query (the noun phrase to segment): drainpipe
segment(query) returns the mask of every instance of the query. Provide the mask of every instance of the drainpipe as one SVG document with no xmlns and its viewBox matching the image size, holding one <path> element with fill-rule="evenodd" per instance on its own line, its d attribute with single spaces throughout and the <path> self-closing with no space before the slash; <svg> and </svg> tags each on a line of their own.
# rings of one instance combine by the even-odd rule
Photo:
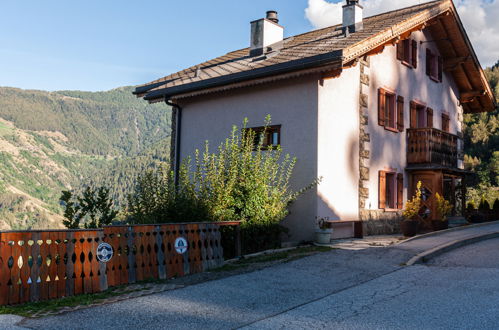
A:
<svg viewBox="0 0 499 330">
<path fill-rule="evenodd" d="M 182 117 L 182 109 L 179 105 L 174 103 L 167 99 L 165 99 L 165 103 L 173 108 L 177 110 L 176 127 L 176 132 L 172 132 L 175 136 L 175 156 L 174 173 L 174 180 L 175 186 L 178 186 L 179 181 L 179 177 L 180 157 L 181 137 Z"/>
</svg>

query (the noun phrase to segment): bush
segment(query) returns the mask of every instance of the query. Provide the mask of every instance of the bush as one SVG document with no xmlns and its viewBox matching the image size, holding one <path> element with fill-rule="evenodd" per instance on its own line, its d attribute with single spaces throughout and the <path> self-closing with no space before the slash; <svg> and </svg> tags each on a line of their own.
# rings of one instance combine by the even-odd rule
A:
<svg viewBox="0 0 499 330">
<path fill-rule="evenodd" d="M 490 211 L 490 205 L 488 201 L 484 198 L 482 198 L 478 209 L 481 211 L 486 212 Z"/>
<path fill-rule="evenodd" d="M 280 246 L 280 239 L 283 229 L 279 223 L 287 216 L 290 204 L 302 193 L 317 183 L 315 182 L 299 191 L 293 192 L 289 187 L 289 182 L 296 160 L 282 153 L 280 146 L 275 147 L 264 145 L 267 129 L 258 133 L 246 127 L 246 119 L 241 128 L 234 126 L 229 136 L 218 148 L 216 153 L 210 153 L 208 141 L 203 152 L 196 150 L 194 157 L 194 169 L 190 158 L 183 161 L 179 170 L 178 185 L 175 186 L 173 173 L 166 169 L 147 172 L 139 181 L 134 193 L 130 197 L 128 210 L 131 223 L 145 223 L 243 221 L 241 226 L 243 251 L 247 253 Z M 270 117 L 266 117 L 266 128 L 270 123 Z"/>
</svg>

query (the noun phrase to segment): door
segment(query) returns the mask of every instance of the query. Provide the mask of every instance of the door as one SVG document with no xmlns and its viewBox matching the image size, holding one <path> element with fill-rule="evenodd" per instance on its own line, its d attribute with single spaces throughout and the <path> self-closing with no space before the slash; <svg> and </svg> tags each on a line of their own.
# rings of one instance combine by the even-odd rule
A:
<svg viewBox="0 0 499 330">
<path fill-rule="evenodd" d="M 425 227 L 431 228 L 431 220 L 437 219 L 438 217 L 436 206 L 436 193 L 443 195 L 443 176 L 441 172 L 435 171 L 424 171 L 420 172 L 415 172 L 410 175 L 411 193 L 409 197 L 410 198 L 414 196 L 418 182 L 421 181 L 422 185 L 421 187 L 422 195 L 422 203 L 419 215 Z"/>
</svg>

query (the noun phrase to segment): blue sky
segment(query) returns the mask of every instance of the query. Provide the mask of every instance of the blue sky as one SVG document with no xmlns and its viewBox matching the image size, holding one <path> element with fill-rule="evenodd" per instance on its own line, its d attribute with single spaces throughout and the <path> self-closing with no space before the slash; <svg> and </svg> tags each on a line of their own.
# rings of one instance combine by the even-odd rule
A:
<svg viewBox="0 0 499 330">
<path fill-rule="evenodd" d="M 121 86 L 141 84 L 239 48 L 248 47 L 249 41 L 250 21 L 264 16 L 266 11 L 272 9 L 278 11 L 286 36 L 298 34 L 326 24 L 336 24 L 341 12 L 339 0 L 184 0 L 180 1 L 166 0 L 133 1 L 128 0 L 0 0 L 0 86 L 10 86 L 31 89 L 56 90 L 68 89 L 91 90 L 106 90 Z M 454 0 L 483 67 L 494 64 L 499 58 L 499 0 Z M 388 10 L 419 3 L 430 0 L 365 0 L 361 0 L 367 16 Z"/>
<path fill-rule="evenodd" d="M 307 6 L 307 0 L 222 0 L 209 1 L 189 0 L 178 1 L 164 0 L 141 1 L 119 0 L 20 0 L 10 1 L 2 0 L 0 4 L 0 66 L 0 86 L 10 86 L 24 88 L 50 90 L 72 89 L 89 90 L 105 90 L 121 86 L 144 83 L 235 49 L 248 46 L 250 21 L 264 16 L 266 11 L 272 9 L 278 10 L 282 22 L 286 27 L 286 36 L 311 30 L 313 25 L 305 18 L 304 11 Z"/>
</svg>

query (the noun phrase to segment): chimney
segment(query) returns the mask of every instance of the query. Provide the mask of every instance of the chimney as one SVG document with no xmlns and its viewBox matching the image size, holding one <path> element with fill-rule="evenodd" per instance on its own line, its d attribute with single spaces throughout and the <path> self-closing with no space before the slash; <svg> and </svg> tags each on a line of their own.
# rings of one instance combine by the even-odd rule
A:
<svg viewBox="0 0 499 330">
<path fill-rule="evenodd" d="M 355 32 L 363 29 L 363 7 L 360 5 L 358 0 L 347 0 L 347 4 L 343 6 L 343 30 L 346 34 Z"/>
<path fill-rule="evenodd" d="M 266 17 L 266 18 L 261 19 L 251 22 L 251 31 L 250 52 L 250 56 L 258 56 L 263 54 L 267 51 L 267 47 L 274 44 L 282 41 L 284 37 L 284 28 L 278 24 L 278 13 L 275 11 L 268 11 Z"/>
</svg>

